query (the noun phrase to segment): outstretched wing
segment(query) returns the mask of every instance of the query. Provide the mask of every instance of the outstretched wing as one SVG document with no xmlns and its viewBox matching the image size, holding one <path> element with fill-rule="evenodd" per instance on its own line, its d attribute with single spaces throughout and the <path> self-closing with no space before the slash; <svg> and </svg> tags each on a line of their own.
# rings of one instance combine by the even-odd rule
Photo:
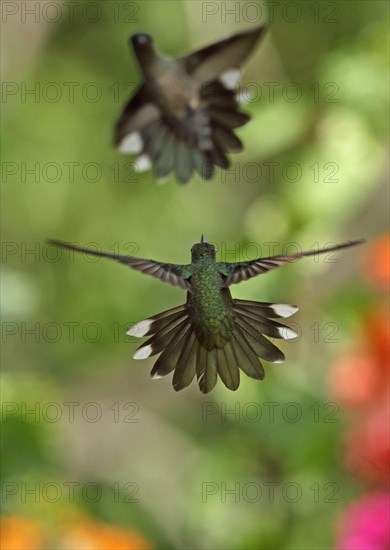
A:
<svg viewBox="0 0 390 550">
<path fill-rule="evenodd" d="M 239 69 L 245 59 L 253 49 L 257 41 L 264 35 L 267 28 L 265 25 L 251 30 L 235 34 L 179 59 L 184 65 L 186 71 L 194 77 L 199 83 L 209 82 L 214 80 L 221 76 L 224 72 L 235 69 Z"/>
<path fill-rule="evenodd" d="M 144 84 L 142 84 L 126 105 L 120 116 L 116 124 L 114 132 L 114 142 L 123 152 L 134 153 L 139 153 L 142 149 L 142 143 L 139 139 L 139 132 L 160 118 L 160 113 L 158 109 L 149 99 L 146 93 Z"/>
<path fill-rule="evenodd" d="M 163 263 L 148 259 L 144 259 L 131 256 L 127 256 L 87 249 L 56 240 L 48 240 L 49 243 L 63 248 L 81 253 L 90 254 L 94 256 L 105 257 L 126 265 L 145 274 L 158 278 L 175 286 L 179 286 L 184 289 L 190 290 L 189 278 L 191 277 L 190 265 L 180 265 Z"/>
<path fill-rule="evenodd" d="M 298 254 L 274 256 L 266 258 L 259 258 L 251 261 L 232 263 L 227 263 L 223 262 L 219 263 L 220 268 L 220 272 L 225 278 L 223 286 L 226 287 L 232 284 L 235 284 L 271 270 L 279 267 L 287 263 L 295 261 L 307 256 L 313 256 L 319 254 L 330 252 L 364 243 L 364 240 L 355 240 L 332 246 L 324 249 L 309 251 L 305 251 Z"/>
</svg>

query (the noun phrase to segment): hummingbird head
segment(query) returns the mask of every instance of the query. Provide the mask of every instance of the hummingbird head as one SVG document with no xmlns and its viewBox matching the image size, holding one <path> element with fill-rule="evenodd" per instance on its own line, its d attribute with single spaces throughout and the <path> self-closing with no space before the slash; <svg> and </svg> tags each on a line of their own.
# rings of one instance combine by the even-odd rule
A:
<svg viewBox="0 0 390 550">
<path fill-rule="evenodd" d="M 216 248 L 212 243 L 207 243 L 203 234 L 202 234 L 200 242 L 193 245 L 191 249 L 192 262 L 198 261 L 198 260 L 206 258 L 214 260 L 216 259 Z"/>
<path fill-rule="evenodd" d="M 150 34 L 144 33 L 136 33 L 130 37 L 129 41 L 132 45 L 135 53 L 136 53 L 137 57 L 141 59 L 154 51 L 153 44 L 153 39 Z"/>
</svg>

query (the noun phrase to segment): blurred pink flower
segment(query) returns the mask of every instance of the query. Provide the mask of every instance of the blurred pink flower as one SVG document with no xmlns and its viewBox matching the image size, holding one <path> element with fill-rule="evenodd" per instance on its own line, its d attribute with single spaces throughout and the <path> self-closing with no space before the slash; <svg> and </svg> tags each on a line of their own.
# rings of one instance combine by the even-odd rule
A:
<svg viewBox="0 0 390 550">
<path fill-rule="evenodd" d="M 367 495 L 352 504 L 345 510 L 341 519 L 341 525 L 336 546 L 336 550 L 388 550 L 390 546 L 390 495 L 386 492 L 379 492 Z"/>
</svg>

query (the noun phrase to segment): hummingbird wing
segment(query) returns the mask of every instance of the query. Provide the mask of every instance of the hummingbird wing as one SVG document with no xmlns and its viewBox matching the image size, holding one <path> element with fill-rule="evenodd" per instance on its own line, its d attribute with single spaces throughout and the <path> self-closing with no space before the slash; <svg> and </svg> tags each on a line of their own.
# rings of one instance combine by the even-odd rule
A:
<svg viewBox="0 0 390 550">
<path fill-rule="evenodd" d="M 220 262 L 220 272 L 224 278 L 223 287 L 235 284 L 284 265 L 301 259 L 302 257 L 313 256 L 342 249 L 361 244 L 366 241 L 362 240 L 356 240 L 350 241 L 323 249 L 306 251 L 290 255 L 281 255 L 264 258 L 260 258 L 244 262 L 228 263 L 224 262 Z"/>
<path fill-rule="evenodd" d="M 200 83 L 210 82 L 215 80 L 225 73 L 227 79 L 227 71 L 237 70 L 248 56 L 254 48 L 258 40 L 263 37 L 267 29 L 266 25 L 253 29 L 232 35 L 224 39 L 199 50 L 180 59 L 188 73 L 194 77 Z"/>
<path fill-rule="evenodd" d="M 114 143 L 122 153 L 141 153 L 144 144 L 140 138 L 140 132 L 154 123 L 160 118 L 160 113 L 157 107 L 149 99 L 145 90 L 145 86 L 143 83 L 138 89 L 134 96 L 129 100 L 121 114 L 116 124 L 114 131 Z"/>
<path fill-rule="evenodd" d="M 132 256 L 128 256 L 105 252 L 98 251 L 80 247 L 56 240 L 49 240 L 49 244 L 52 244 L 62 248 L 78 252 L 111 259 L 123 264 L 127 265 L 132 268 L 145 274 L 158 278 L 163 281 L 190 291 L 190 285 L 188 280 L 191 276 L 191 265 L 182 265 L 163 263 L 148 259 L 144 259 Z"/>
</svg>

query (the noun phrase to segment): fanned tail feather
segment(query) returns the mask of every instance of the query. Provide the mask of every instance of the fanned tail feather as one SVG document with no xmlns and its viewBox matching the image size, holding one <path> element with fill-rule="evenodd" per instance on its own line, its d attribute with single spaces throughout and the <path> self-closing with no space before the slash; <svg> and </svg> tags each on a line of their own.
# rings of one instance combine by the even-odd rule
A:
<svg viewBox="0 0 390 550">
<path fill-rule="evenodd" d="M 291 339 L 297 336 L 294 330 L 272 319 L 284 318 L 293 315 L 299 308 L 286 304 L 276 304 L 243 300 L 233 300 L 234 326 L 230 339 L 225 340 L 225 344 L 209 349 L 202 345 L 188 315 L 186 305 L 179 306 L 140 322 L 129 329 L 128 334 L 139 337 L 149 336 L 148 340 L 139 347 L 134 354 L 134 359 L 143 359 L 160 354 L 151 371 L 152 377 L 157 378 L 164 376 L 174 371 L 173 386 L 177 392 L 190 385 L 196 375 L 200 389 L 204 394 L 208 393 L 215 387 L 218 375 L 227 388 L 234 391 L 240 386 L 240 369 L 252 379 L 263 380 L 265 372 L 261 360 L 276 363 L 284 361 L 284 354 L 267 338 Z"/>
<path fill-rule="evenodd" d="M 186 115 L 181 119 L 165 116 L 161 113 L 154 116 L 141 128 L 126 135 L 122 139 L 120 147 L 121 151 L 140 155 L 135 164 L 139 172 L 149 169 L 153 165 L 155 178 L 162 183 L 171 172 L 175 172 L 177 179 L 182 183 L 187 183 L 195 171 L 205 180 L 211 179 L 217 166 L 222 169 L 228 168 L 230 164 L 226 155 L 230 152 L 240 152 L 243 147 L 241 142 L 234 133 L 235 129 L 247 123 L 250 119 L 249 115 L 240 112 L 235 92 L 226 88 L 222 82 L 216 80 L 203 86 L 201 93 L 201 105 L 195 109 L 188 106 Z"/>
<path fill-rule="evenodd" d="M 196 367 L 196 370 L 199 387 L 202 393 L 206 394 L 210 392 L 215 386 L 217 381 L 217 353 L 216 349 L 208 350 L 201 346 Z"/>
</svg>

